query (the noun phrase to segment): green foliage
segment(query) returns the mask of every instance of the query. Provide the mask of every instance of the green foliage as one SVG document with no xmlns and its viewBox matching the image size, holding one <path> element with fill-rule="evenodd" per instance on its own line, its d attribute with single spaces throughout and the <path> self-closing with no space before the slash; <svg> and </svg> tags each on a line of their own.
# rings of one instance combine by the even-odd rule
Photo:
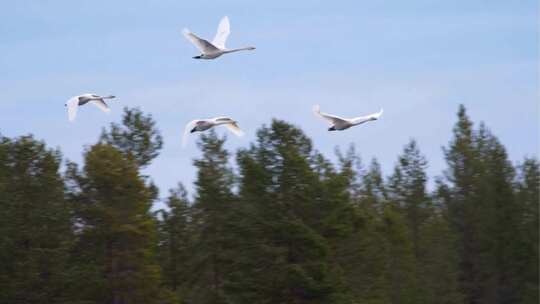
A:
<svg viewBox="0 0 540 304">
<path fill-rule="evenodd" d="M 341 237 L 351 231 L 352 221 L 347 222 L 347 212 L 353 210 L 348 203 L 348 179 L 335 172 L 331 165 L 312 149 L 311 142 L 300 130 L 285 122 L 274 120 L 270 127 L 264 127 L 258 131 L 257 144 L 246 150 L 239 153 L 238 160 L 241 175 L 240 190 L 241 212 L 247 215 L 241 222 L 251 245 L 246 253 L 249 258 L 241 260 L 240 268 L 246 270 L 248 275 L 236 275 L 233 284 L 236 302 L 245 303 L 328 303 L 347 298 L 342 281 L 340 265 L 332 261 L 331 249 L 335 238 Z"/>
<path fill-rule="evenodd" d="M 186 190 L 180 183 L 177 189 L 171 190 L 166 202 L 168 210 L 159 210 L 158 215 L 162 217 L 159 223 L 159 260 L 161 263 L 163 277 L 162 284 L 182 298 L 189 292 L 189 286 L 185 283 L 186 278 L 190 276 L 189 270 L 189 266 L 191 255 L 191 248 L 193 241 L 193 231 L 191 223 L 192 217 Z"/>
<path fill-rule="evenodd" d="M 389 188 L 391 195 L 390 199 L 393 203 L 405 216 L 412 239 L 414 252 L 417 260 L 421 256 L 421 250 L 419 244 L 421 236 L 420 233 L 420 228 L 429 216 L 431 212 L 430 208 L 430 204 L 426 190 L 426 185 L 427 179 L 425 171 L 427 164 L 426 159 L 421 155 L 419 150 L 415 141 L 411 140 L 404 149 L 403 153 L 399 158 L 398 163 L 394 170 L 394 174 L 390 177 Z"/>
<path fill-rule="evenodd" d="M 444 215 L 439 213 L 433 214 L 425 221 L 420 230 L 421 238 L 419 246 L 422 250 L 421 254 L 417 263 L 417 284 L 419 292 L 418 297 L 418 303 L 442 303 L 446 304 L 463 303 L 463 296 L 459 289 L 458 280 L 459 270 L 458 257 L 454 248 L 455 240 L 455 235 L 451 229 L 449 224 Z"/>
<path fill-rule="evenodd" d="M 228 152 L 223 149 L 224 140 L 217 137 L 212 130 L 208 135 L 203 135 L 198 145 L 202 152 L 201 158 L 193 161 L 198 170 L 197 179 L 195 183 L 197 192 L 194 204 L 192 208 L 193 234 L 195 245 L 191 247 L 190 272 L 186 277 L 188 281 L 190 290 L 186 296 L 188 302 L 207 303 L 226 303 L 227 301 L 224 289 L 229 271 L 228 269 L 233 257 L 229 249 L 235 222 L 231 220 L 231 213 L 234 209 L 234 196 L 232 192 L 233 182 L 233 175 L 228 163 Z"/>
<path fill-rule="evenodd" d="M 133 303 L 141 301 L 145 303 L 158 303 L 160 271 L 154 257 L 156 234 L 155 222 L 149 211 L 154 198 L 154 193 L 141 176 L 137 164 L 113 146 L 105 144 L 98 144 L 91 147 L 85 154 L 85 165 L 82 172 L 72 171 L 70 178 L 79 190 L 71 194 L 78 209 L 76 213 L 79 226 L 78 241 L 75 248 L 77 261 L 84 267 L 80 270 L 81 280 L 81 299 L 103 303 Z"/>
<path fill-rule="evenodd" d="M 461 279 L 460 286 L 468 303 L 514 303 L 522 301 L 521 287 L 524 283 L 521 271 L 524 261 L 521 228 L 522 217 L 520 204 L 517 199 L 513 183 L 515 174 L 504 148 L 483 124 L 475 131 L 462 105 L 458 114 L 458 122 L 454 128 L 454 138 L 445 152 L 448 164 L 447 179 L 450 184 L 444 187 L 445 199 L 450 223 L 457 237 L 457 250 L 460 260 Z"/>
<path fill-rule="evenodd" d="M 389 295 L 390 303 L 417 303 L 417 292 L 414 254 L 414 250 L 410 235 L 404 220 L 392 206 L 388 205 L 383 209 L 381 228 L 381 233 L 385 245 L 382 253 L 385 257 L 385 267 L 386 293 Z"/>
<path fill-rule="evenodd" d="M 83 166 L 67 163 L 64 177 L 60 174 L 61 154 L 29 136 L 12 139 L 0 136 L 0 303 L 67 303 L 78 304 L 187 303 L 191 304 L 238 303 L 260 304 L 289 303 L 293 304 L 314 303 L 374 304 L 421 303 L 437 304 L 538 303 L 538 219 L 540 168 L 538 160 L 528 157 L 517 167 L 511 163 L 504 147 L 484 124 L 475 127 L 461 105 L 451 141 L 444 150 L 448 168 L 435 182 L 435 191 L 430 192 L 426 171 L 428 164 L 414 139 L 404 147 L 390 176 L 384 176 L 380 164 L 374 158 L 364 170 L 353 146 L 343 155 L 338 149 L 336 164 L 315 150 L 311 141 L 299 128 L 278 119 L 258 130 L 255 142 L 234 154 L 224 148 L 225 140 L 211 131 L 202 135 L 198 144 L 202 154 L 193 161 L 197 171 L 193 197 L 180 185 L 169 192 L 164 210 L 150 211 L 158 196 L 157 188 L 141 172 L 158 154 L 163 142 L 152 118 L 137 109 L 126 109 L 122 124 L 112 124 L 109 130 L 104 130 L 98 143 L 85 149 Z"/>
<path fill-rule="evenodd" d="M 36 141 L 32 136 L 26 136 L 15 139 L 0 137 L 0 266 L 0 303 L 49 303 L 63 299 L 66 295 L 65 287 L 68 282 L 69 268 L 67 264 L 68 252 L 73 236 L 71 231 L 70 210 L 64 199 L 64 184 L 59 171 L 61 156 L 59 151 L 48 149 L 43 142 Z"/>
<path fill-rule="evenodd" d="M 393 207 L 404 219 L 407 226 L 413 252 L 411 275 L 413 276 L 414 285 L 410 287 L 410 294 L 413 303 L 458 303 L 462 301 L 457 283 L 458 273 L 458 266 L 457 259 L 450 246 L 453 239 L 453 235 L 449 228 L 449 224 L 441 215 L 441 210 L 437 210 L 426 190 L 427 176 L 425 171 L 427 167 L 427 161 L 421 154 L 415 141 L 411 140 L 405 147 L 399 158 L 393 174 L 389 179 L 388 185 L 389 199 Z"/>
<path fill-rule="evenodd" d="M 163 139 L 159 132 L 155 127 L 155 122 L 150 115 L 145 115 L 142 111 L 137 108 L 132 109 L 124 108 L 124 115 L 122 121 L 122 126 L 112 122 L 109 130 L 103 130 L 99 142 L 111 145 L 133 158 L 139 166 L 144 167 L 148 165 L 152 160 L 158 156 L 163 144 Z"/>
<path fill-rule="evenodd" d="M 539 230 L 540 178 L 540 165 L 537 159 L 527 158 L 519 167 L 519 172 L 517 184 L 517 201 L 520 208 L 521 232 L 520 236 L 521 243 L 519 255 L 515 258 L 522 262 L 518 272 L 524 276 L 520 291 L 524 303 L 539 303 L 539 277 L 538 273 L 539 265 Z"/>
</svg>

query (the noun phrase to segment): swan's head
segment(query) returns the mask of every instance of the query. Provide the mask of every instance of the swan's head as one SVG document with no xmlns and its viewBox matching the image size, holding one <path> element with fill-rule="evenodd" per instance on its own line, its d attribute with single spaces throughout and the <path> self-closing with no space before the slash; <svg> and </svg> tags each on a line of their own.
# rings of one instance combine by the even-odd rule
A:
<svg viewBox="0 0 540 304">
<path fill-rule="evenodd" d="M 194 56 L 193 59 L 202 59 L 202 56 L 204 55 L 200 55 L 198 56 Z"/>
<path fill-rule="evenodd" d="M 245 49 L 250 50 L 254 50 L 257 48 L 253 47 L 248 47 Z"/>
<path fill-rule="evenodd" d="M 193 133 L 197 131 L 196 128 L 197 127 L 193 128 L 190 132 L 191 133 Z"/>
<path fill-rule="evenodd" d="M 370 119 L 371 121 L 378 120 L 378 117 L 371 117 Z"/>
<path fill-rule="evenodd" d="M 336 131 L 336 130 L 335 126 L 333 126 L 329 128 L 328 131 Z"/>
</svg>

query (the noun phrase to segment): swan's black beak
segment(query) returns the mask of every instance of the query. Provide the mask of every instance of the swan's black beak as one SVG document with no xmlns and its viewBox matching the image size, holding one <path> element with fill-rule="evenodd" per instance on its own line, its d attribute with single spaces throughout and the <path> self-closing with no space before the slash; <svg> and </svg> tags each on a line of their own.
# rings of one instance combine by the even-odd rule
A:
<svg viewBox="0 0 540 304">
<path fill-rule="evenodd" d="M 193 59 L 201 59 L 202 57 L 202 55 L 198 55 L 200 56 L 194 56 Z"/>
<path fill-rule="evenodd" d="M 335 127 L 333 126 L 329 128 L 328 131 L 336 131 Z"/>
<path fill-rule="evenodd" d="M 189 132 L 192 133 L 196 132 L 196 128 L 194 128 Z"/>
</svg>

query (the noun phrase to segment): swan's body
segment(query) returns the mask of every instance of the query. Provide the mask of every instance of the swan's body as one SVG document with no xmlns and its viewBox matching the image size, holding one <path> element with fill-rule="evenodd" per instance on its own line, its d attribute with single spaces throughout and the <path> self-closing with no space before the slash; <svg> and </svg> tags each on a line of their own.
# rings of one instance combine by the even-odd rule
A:
<svg viewBox="0 0 540 304">
<path fill-rule="evenodd" d="M 193 57 L 195 59 L 214 59 L 224 54 L 246 50 L 254 50 L 256 47 L 248 47 L 232 49 L 228 49 L 225 47 L 225 43 L 230 33 L 230 26 L 228 16 L 224 16 L 221 20 L 215 37 L 212 42 L 206 40 L 198 37 L 187 29 L 184 29 L 183 32 L 184 36 L 197 47 L 201 51 L 201 55 Z"/>
<path fill-rule="evenodd" d="M 65 105 L 68 111 L 68 117 L 69 121 L 74 121 L 77 113 L 78 107 L 86 104 L 90 102 L 97 106 L 101 110 L 105 112 L 110 112 L 110 109 L 104 99 L 112 99 L 116 97 L 112 95 L 106 96 L 100 96 L 95 94 L 91 94 L 87 93 L 87 94 L 78 95 L 73 97 L 66 102 Z"/>
<path fill-rule="evenodd" d="M 315 104 L 313 111 L 317 116 L 322 118 L 330 123 L 330 127 L 327 131 L 334 131 L 338 130 L 339 131 L 371 121 L 377 120 L 383 114 L 383 109 L 376 113 L 371 114 L 366 116 L 362 116 L 354 118 L 344 118 L 337 116 L 321 112 L 319 106 Z"/>
<path fill-rule="evenodd" d="M 185 146 L 187 142 L 187 139 L 190 133 L 198 132 L 202 132 L 212 128 L 216 126 L 223 125 L 229 129 L 233 133 L 238 136 L 243 136 L 243 132 L 238 126 L 237 122 L 228 117 L 217 117 L 210 119 L 202 119 L 194 120 L 188 123 L 185 128 L 184 132 L 183 141 L 183 145 Z"/>
</svg>

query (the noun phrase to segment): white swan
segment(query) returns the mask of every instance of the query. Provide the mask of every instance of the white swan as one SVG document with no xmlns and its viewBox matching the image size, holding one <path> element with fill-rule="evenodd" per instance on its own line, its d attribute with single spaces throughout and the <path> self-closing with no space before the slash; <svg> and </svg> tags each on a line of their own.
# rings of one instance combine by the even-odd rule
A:
<svg viewBox="0 0 540 304">
<path fill-rule="evenodd" d="M 188 123 L 185 127 L 183 138 L 183 146 L 185 146 L 187 142 L 187 139 L 190 133 L 198 132 L 202 132 L 219 125 L 223 125 L 229 129 L 233 133 L 238 136 L 243 136 L 244 134 L 242 130 L 238 126 L 237 122 L 228 117 L 215 117 L 217 118 L 205 119 L 200 119 L 194 120 Z"/>
<path fill-rule="evenodd" d="M 228 49 L 225 47 L 225 43 L 230 33 L 230 26 L 228 16 L 224 16 L 220 21 L 216 35 L 211 43 L 206 40 L 200 38 L 191 32 L 186 28 L 183 31 L 184 36 L 191 42 L 201 51 L 201 55 L 193 57 L 195 59 L 214 59 L 224 54 L 240 51 L 247 50 L 254 50 L 256 47 L 248 47 L 232 49 Z"/>
<path fill-rule="evenodd" d="M 100 109 L 105 112 L 110 112 L 110 109 L 106 103 L 104 99 L 112 99 L 116 97 L 112 95 L 106 96 L 101 96 L 94 94 L 87 93 L 87 94 L 78 95 L 73 97 L 66 102 L 65 105 L 68 111 L 68 117 L 69 121 L 74 121 L 77 113 L 78 107 L 84 105 L 89 102 L 93 103 L 95 105 Z"/>
<path fill-rule="evenodd" d="M 383 113 L 383 109 L 376 113 L 365 116 L 362 116 L 354 118 L 349 118 L 349 119 L 336 116 L 324 113 L 321 112 L 318 104 L 313 107 L 313 112 L 318 116 L 329 122 L 331 126 L 327 131 L 334 131 L 339 130 L 339 131 L 347 129 L 353 126 L 359 125 L 369 121 L 373 121 L 378 119 Z"/>
</svg>

